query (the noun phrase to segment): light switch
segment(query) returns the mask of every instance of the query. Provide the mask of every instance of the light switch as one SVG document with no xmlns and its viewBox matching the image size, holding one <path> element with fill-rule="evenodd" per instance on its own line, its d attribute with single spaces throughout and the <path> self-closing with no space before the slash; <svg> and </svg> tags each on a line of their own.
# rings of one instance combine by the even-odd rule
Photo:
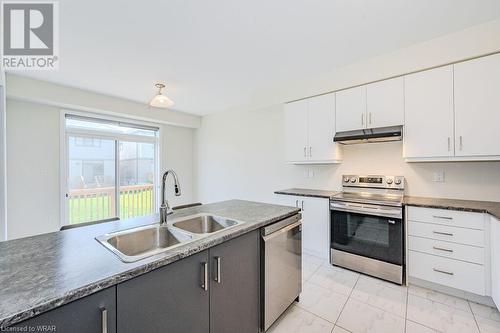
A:
<svg viewBox="0 0 500 333">
<path fill-rule="evenodd" d="M 443 170 L 434 172 L 433 173 L 432 181 L 435 182 L 444 182 L 445 180 L 445 172 Z"/>
</svg>

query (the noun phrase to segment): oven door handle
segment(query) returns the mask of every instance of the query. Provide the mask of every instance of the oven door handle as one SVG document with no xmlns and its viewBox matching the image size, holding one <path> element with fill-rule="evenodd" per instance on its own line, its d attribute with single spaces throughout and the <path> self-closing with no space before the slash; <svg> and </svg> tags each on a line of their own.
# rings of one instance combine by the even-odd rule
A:
<svg viewBox="0 0 500 333">
<path fill-rule="evenodd" d="M 365 213 L 368 215 L 374 215 L 388 217 L 393 217 L 401 219 L 402 217 L 402 209 L 398 208 L 384 208 L 365 205 L 346 203 L 333 202 L 330 204 L 331 210 L 335 210 L 339 211 L 357 213 Z"/>
</svg>

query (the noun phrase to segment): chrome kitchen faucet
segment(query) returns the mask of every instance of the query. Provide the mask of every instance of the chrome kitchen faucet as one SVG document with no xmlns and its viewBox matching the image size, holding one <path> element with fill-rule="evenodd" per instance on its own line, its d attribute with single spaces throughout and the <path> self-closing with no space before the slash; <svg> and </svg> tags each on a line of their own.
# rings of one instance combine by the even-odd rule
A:
<svg viewBox="0 0 500 333">
<path fill-rule="evenodd" d="M 165 172 L 162 177 L 161 199 L 160 214 L 160 224 L 162 225 L 167 222 L 167 216 L 173 213 L 173 211 L 170 206 L 167 199 L 165 194 L 166 186 L 166 180 L 169 174 L 172 174 L 174 181 L 174 190 L 176 196 L 181 196 L 181 191 L 180 186 L 177 175 L 174 170 L 170 169 Z"/>
</svg>

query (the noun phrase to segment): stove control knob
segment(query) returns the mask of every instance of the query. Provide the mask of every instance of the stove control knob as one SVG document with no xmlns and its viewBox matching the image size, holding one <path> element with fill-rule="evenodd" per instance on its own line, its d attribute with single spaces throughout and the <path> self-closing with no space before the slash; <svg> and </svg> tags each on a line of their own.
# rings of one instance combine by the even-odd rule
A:
<svg viewBox="0 0 500 333">
<path fill-rule="evenodd" d="M 348 183 L 350 181 L 349 177 L 345 177 L 344 180 L 345 183 Z"/>
<path fill-rule="evenodd" d="M 350 179 L 351 183 L 356 183 L 357 179 L 353 177 L 353 178 Z"/>
<path fill-rule="evenodd" d="M 393 179 L 392 178 L 388 178 L 386 181 L 388 185 L 389 183 L 389 185 L 393 183 Z"/>
<path fill-rule="evenodd" d="M 397 178 L 395 180 L 395 184 L 398 185 L 402 184 L 401 183 L 401 179 Z"/>
</svg>

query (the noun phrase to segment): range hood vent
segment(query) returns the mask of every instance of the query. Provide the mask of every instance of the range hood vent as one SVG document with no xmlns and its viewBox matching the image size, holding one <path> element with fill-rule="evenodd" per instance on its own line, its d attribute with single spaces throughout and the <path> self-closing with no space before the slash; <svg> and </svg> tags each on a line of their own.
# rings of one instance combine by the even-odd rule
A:
<svg viewBox="0 0 500 333">
<path fill-rule="evenodd" d="M 402 126 L 395 126 L 389 127 L 357 130 L 350 131 L 337 132 L 334 137 L 334 142 L 337 142 L 341 144 L 349 144 L 372 143 L 382 142 L 401 141 L 402 139 Z"/>
</svg>

